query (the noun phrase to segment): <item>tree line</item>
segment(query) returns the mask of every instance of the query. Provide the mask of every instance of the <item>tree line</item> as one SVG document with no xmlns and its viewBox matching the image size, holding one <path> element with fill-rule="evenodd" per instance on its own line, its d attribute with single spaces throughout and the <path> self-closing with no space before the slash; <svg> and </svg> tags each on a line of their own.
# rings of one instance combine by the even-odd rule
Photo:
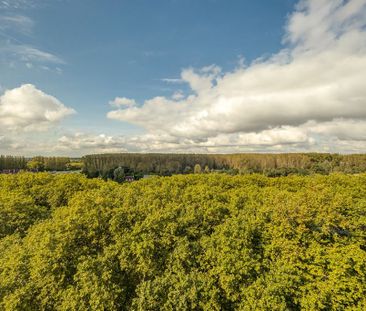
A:
<svg viewBox="0 0 366 311">
<path fill-rule="evenodd" d="M 320 153 L 264 154 L 151 154 L 129 153 L 123 153 L 119 154 L 105 154 L 87 155 L 83 157 L 84 171 L 89 177 L 94 177 L 113 178 L 115 169 L 122 168 L 126 174 L 135 174 L 139 175 L 148 174 L 167 175 L 191 173 L 195 171 L 200 172 L 225 171 L 233 174 L 256 173 L 263 173 L 268 176 L 286 176 L 290 174 L 296 174 L 305 175 L 314 173 L 323 174 L 328 174 L 333 172 L 356 173 L 366 172 L 366 154 L 361 154 L 347 155 Z"/>
<path fill-rule="evenodd" d="M 271 178 L 258 174 L 231 176 L 224 174 L 196 174 L 146 179 L 133 183 L 120 184 L 98 178 L 89 179 L 80 174 L 21 173 L 14 175 L 0 175 L 0 309 L 5 311 L 20 310 L 153 310 L 265 310 L 366 310 L 366 174 L 351 175 L 338 173 L 329 175 L 294 176 Z"/>
<path fill-rule="evenodd" d="M 82 162 L 78 159 L 72 159 L 68 157 L 48 157 L 38 156 L 31 158 L 26 158 L 22 156 L 9 156 L 0 155 L 0 171 L 13 170 L 17 171 L 20 170 L 43 171 L 57 171 L 76 170 L 80 170 L 82 167 Z"/>
<path fill-rule="evenodd" d="M 1 170 L 10 169 L 24 169 L 26 168 L 27 160 L 22 156 L 18 156 L 0 155 L 0 172 Z"/>
<path fill-rule="evenodd" d="M 306 175 L 315 173 L 320 174 L 327 174 L 335 172 L 352 173 L 359 173 L 366 172 L 366 154 L 342 155 L 338 154 L 316 153 L 266 154 L 151 154 L 129 153 L 113 154 L 87 155 L 80 159 L 72 159 L 68 157 L 49 157 L 37 156 L 29 159 L 19 156 L 0 156 L 0 171 L 7 170 L 54 171 L 79 170 L 83 168 L 83 172 L 89 177 L 100 177 L 107 179 L 123 180 L 125 175 L 132 175 L 138 178 L 150 174 L 168 176 L 175 174 L 206 173 L 213 172 L 226 172 L 233 175 L 237 174 L 258 173 L 273 177 L 280 176 L 285 176 L 293 174 Z"/>
</svg>

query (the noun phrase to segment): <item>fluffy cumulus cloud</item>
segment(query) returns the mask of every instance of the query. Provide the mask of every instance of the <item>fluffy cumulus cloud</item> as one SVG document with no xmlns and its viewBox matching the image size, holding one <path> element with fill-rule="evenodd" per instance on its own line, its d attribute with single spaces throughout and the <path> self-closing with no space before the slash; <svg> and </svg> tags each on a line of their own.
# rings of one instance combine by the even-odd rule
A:
<svg viewBox="0 0 366 311">
<path fill-rule="evenodd" d="M 26 84 L 16 88 L 6 91 L 0 98 L 0 133 L 3 132 L 9 133 L 14 131 L 21 132 L 21 131 L 44 130 L 54 125 L 67 116 L 76 112 L 71 108 L 67 107 L 56 98 L 43 92 L 30 84 Z"/>
<path fill-rule="evenodd" d="M 184 148 L 206 151 L 259 150 L 325 150 L 329 147 L 342 152 L 365 151 L 366 104 L 366 89 L 364 85 L 366 80 L 366 0 L 303 0 L 298 3 L 293 13 L 289 17 L 285 28 L 284 49 L 266 59 L 258 59 L 247 66 L 243 65 L 231 72 L 222 72 L 219 67 L 213 65 L 197 70 L 190 68 L 183 70 L 179 81 L 187 83 L 192 91 L 188 94 L 176 93 L 170 98 L 161 96 L 150 99 L 139 105 L 132 100 L 122 98 L 119 105 L 115 99 L 115 109 L 108 113 L 109 118 L 128 122 L 142 127 L 147 130 L 146 137 L 150 137 L 150 145 L 154 148 L 156 141 L 163 151 L 167 147 L 173 150 Z"/>
</svg>

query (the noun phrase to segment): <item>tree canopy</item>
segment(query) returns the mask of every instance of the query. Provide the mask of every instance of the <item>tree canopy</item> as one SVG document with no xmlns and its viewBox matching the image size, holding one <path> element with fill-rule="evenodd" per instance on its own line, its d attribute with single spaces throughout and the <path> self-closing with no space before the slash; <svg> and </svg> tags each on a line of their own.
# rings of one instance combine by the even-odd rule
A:
<svg viewBox="0 0 366 311">
<path fill-rule="evenodd" d="M 338 174 L 271 178 L 261 175 L 232 176 L 220 174 L 197 174 L 153 178 L 126 184 L 87 178 L 79 174 L 54 175 L 45 173 L 23 173 L 15 175 L 0 175 L 0 310 L 365 310 L 366 303 L 366 174 L 352 175 Z"/>
</svg>

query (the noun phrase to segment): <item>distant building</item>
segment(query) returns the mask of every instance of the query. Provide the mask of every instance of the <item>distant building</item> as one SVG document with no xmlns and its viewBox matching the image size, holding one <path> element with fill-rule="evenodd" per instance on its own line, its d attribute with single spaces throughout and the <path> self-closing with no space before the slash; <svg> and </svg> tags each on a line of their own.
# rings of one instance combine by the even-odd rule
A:
<svg viewBox="0 0 366 311">
<path fill-rule="evenodd" d="M 135 180 L 134 176 L 125 176 L 125 181 L 129 182 L 133 182 Z"/>
</svg>

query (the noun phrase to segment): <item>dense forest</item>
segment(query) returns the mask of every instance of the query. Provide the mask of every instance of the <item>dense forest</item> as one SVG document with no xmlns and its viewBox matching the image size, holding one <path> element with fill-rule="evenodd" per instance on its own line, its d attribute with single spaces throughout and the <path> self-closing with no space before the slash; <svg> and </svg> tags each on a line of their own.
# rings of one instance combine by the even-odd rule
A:
<svg viewBox="0 0 366 311">
<path fill-rule="evenodd" d="M 225 174 L 199 174 L 159 177 L 121 184 L 96 178 L 88 179 L 80 174 L 21 173 L 13 175 L 0 175 L 0 310 L 280 310 L 366 310 L 366 174 L 348 175 L 337 173 L 328 175 L 294 176 L 272 178 L 256 174 L 232 176 Z"/>
<path fill-rule="evenodd" d="M 268 176 L 286 176 L 290 174 L 296 174 L 305 175 L 314 173 L 323 174 L 328 174 L 333 172 L 356 173 L 366 172 L 366 154 L 347 155 L 331 154 L 309 153 L 275 154 L 160 154 L 140 154 L 127 153 L 123 154 L 112 154 L 88 155 L 83 157 L 84 167 L 84 172 L 90 177 L 95 177 L 100 176 L 104 178 L 113 178 L 114 170 L 118 168 L 123 169 L 126 174 L 135 174 L 139 176 L 146 174 L 168 175 L 198 172 L 226 171 L 232 174 L 255 173 L 263 173 Z"/>
<path fill-rule="evenodd" d="M 48 157 L 38 156 L 31 158 L 27 159 L 22 156 L 8 156 L 0 155 L 0 172 L 9 170 L 14 171 L 24 170 L 37 171 L 57 171 L 76 170 L 80 170 L 82 167 L 82 162 L 77 159 L 72 159 L 68 157 Z"/>
</svg>

